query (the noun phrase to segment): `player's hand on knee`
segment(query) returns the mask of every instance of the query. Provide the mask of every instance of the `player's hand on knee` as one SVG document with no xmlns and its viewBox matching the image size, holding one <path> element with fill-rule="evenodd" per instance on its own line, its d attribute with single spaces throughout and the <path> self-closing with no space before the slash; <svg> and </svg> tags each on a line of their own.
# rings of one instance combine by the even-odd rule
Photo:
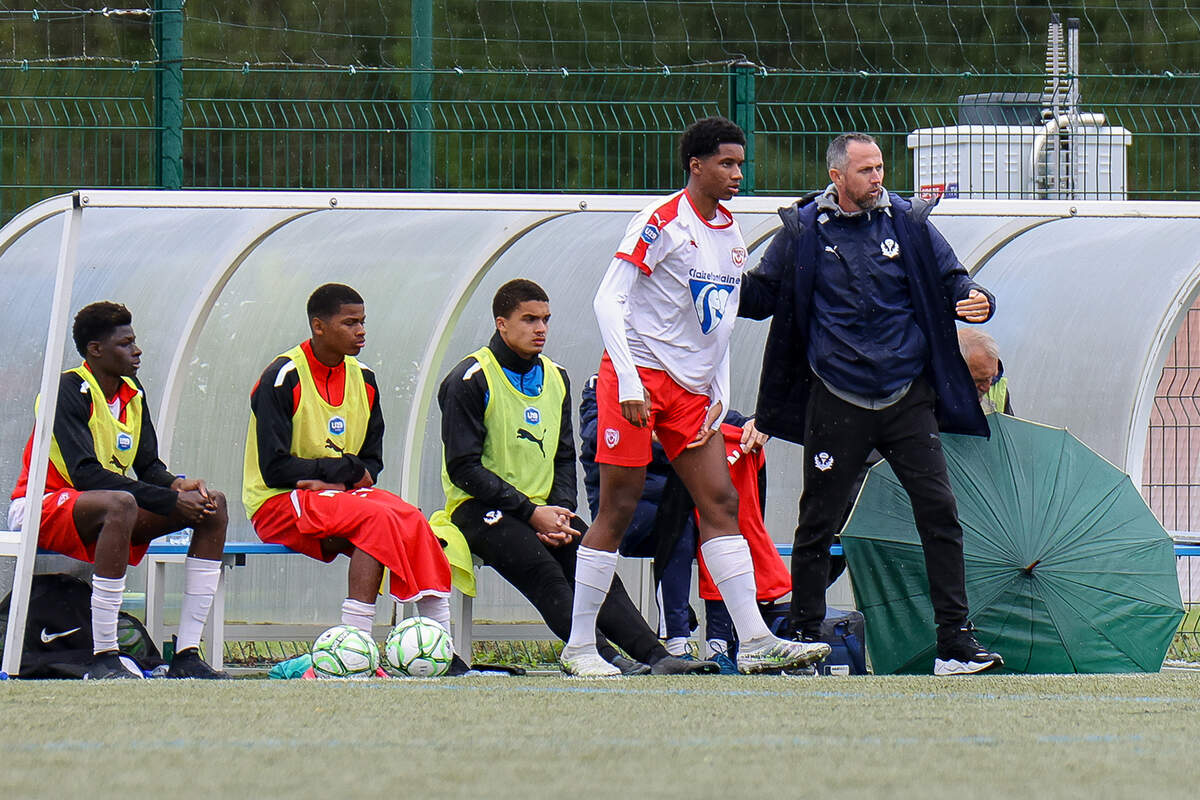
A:
<svg viewBox="0 0 1200 800">
<path fill-rule="evenodd" d="M 374 480 L 369 471 L 364 468 L 363 476 L 354 484 L 354 489 L 369 488 L 374 485 Z"/>
<path fill-rule="evenodd" d="M 574 533 L 574 529 L 570 527 L 570 521 L 574 517 L 574 513 L 568 509 L 560 506 L 545 505 L 536 507 L 529 521 L 531 525 L 543 541 L 548 543 L 546 537 L 550 537 L 555 543 L 560 544 L 570 540 Z"/>
<path fill-rule="evenodd" d="M 179 492 L 198 492 L 205 500 L 205 510 L 208 515 L 215 514 L 218 510 L 217 505 L 209 493 L 206 483 L 203 479 L 195 478 L 187 478 L 184 476 L 179 476 L 171 483 L 171 488 Z"/>
<path fill-rule="evenodd" d="M 200 523 L 215 512 L 215 507 L 210 498 L 196 490 L 186 490 L 179 493 L 176 506 L 183 518 L 192 523 Z"/>
<path fill-rule="evenodd" d="M 195 478 L 187 478 L 184 476 L 179 476 L 171 483 L 171 488 L 177 491 L 197 491 L 202 495 L 208 497 L 207 485 L 203 479 Z"/>
<path fill-rule="evenodd" d="M 536 535 L 547 547 L 558 547 L 570 542 L 572 537 L 557 531 L 551 532 L 543 532 L 537 531 Z"/>
</svg>

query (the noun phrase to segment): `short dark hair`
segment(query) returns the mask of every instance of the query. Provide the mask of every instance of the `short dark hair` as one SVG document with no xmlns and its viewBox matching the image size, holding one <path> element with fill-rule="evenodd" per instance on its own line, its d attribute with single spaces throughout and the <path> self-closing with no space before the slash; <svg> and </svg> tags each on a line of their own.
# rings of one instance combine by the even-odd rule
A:
<svg viewBox="0 0 1200 800">
<path fill-rule="evenodd" d="M 131 324 L 132 318 L 131 312 L 122 304 L 106 301 L 101 301 L 87 305 L 76 314 L 73 324 L 73 339 L 79 355 L 86 357 L 87 346 L 90 342 L 102 340 L 110 335 L 116 328 Z"/>
<path fill-rule="evenodd" d="M 364 304 L 363 298 L 357 291 L 347 285 L 335 283 L 327 283 L 317 288 L 308 299 L 307 306 L 308 319 L 319 318 L 326 320 L 338 312 L 343 305 L 354 304 Z"/>
<path fill-rule="evenodd" d="M 532 301 L 549 302 L 548 296 L 542 287 L 530 280 L 522 278 L 517 278 L 509 281 L 500 287 L 494 296 L 492 305 L 493 317 L 498 318 L 502 317 L 507 318 L 523 302 Z"/>
<path fill-rule="evenodd" d="M 745 146 L 746 142 L 745 134 L 739 126 L 725 117 L 715 116 L 698 120 L 688 127 L 681 136 L 679 152 L 682 166 L 685 174 L 690 172 L 690 161 L 693 157 L 704 158 L 719 152 L 720 145 L 728 143 Z"/>
<path fill-rule="evenodd" d="M 830 142 L 826 154 L 827 169 L 844 169 L 848 158 L 848 147 L 850 142 L 857 142 L 863 144 L 876 144 L 876 140 L 870 135 L 858 132 L 848 132 L 840 135 Z"/>
</svg>

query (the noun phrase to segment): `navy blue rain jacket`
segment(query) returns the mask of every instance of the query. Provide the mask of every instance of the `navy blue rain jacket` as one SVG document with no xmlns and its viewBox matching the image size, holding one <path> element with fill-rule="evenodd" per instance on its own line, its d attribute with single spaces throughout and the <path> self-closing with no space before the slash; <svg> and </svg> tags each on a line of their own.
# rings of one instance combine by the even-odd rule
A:
<svg viewBox="0 0 1200 800">
<path fill-rule="evenodd" d="M 772 318 L 765 347 L 755 418 L 758 429 L 767 434 L 803 445 L 806 409 L 813 376 L 807 356 L 809 320 L 813 292 L 814 266 L 819 263 L 819 243 L 814 228 L 818 212 L 817 203 L 801 201 L 779 211 L 784 227 L 775 235 L 760 263 L 744 276 L 738 316 L 756 319 Z M 937 396 L 935 412 L 941 432 L 989 436 L 989 428 L 968 369 L 961 356 L 956 332 L 954 304 L 976 288 L 988 296 L 994 315 L 995 303 L 992 295 L 971 280 L 963 268 L 943 272 L 940 266 L 947 253 L 935 253 L 926 218 L 931 207 L 923 201 L 913 203 L 890 192 L 894 227 L 911 290 L 915 318 L 929 345 L 929 357 L 924 374 Z"/>
</svg>

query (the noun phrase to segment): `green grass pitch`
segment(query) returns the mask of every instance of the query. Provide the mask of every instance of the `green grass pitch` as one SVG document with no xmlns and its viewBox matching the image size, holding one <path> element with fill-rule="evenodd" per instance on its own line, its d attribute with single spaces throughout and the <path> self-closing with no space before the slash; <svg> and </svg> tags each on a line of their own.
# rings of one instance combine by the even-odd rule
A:
<svg viewBox="0 0 1200 800">
<path fill-rule="evenodd" d="M 1200 674 L 1169 673 L 1155 676 L 980 676 L 972 678 L 650 677 L 589 681 L 545 677 L 351 681 L 103 682 L 0 682 L 0 797 L 241 797 L 566 798 L 852 797 L 857 798 L 1125 798 L 1194 797 L 1197 777 L 1192 757 L 1200 735 Z"/>
</svg>

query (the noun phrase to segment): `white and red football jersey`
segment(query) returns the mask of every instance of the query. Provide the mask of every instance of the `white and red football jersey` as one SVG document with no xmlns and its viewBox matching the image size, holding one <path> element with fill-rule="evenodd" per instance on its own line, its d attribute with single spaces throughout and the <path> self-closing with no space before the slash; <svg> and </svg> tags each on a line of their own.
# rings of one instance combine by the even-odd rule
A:
<svg viewBox="0 0 1200 800">
<path fill-rule="evenodd" d="M 709 394 L 719 365 L 726 354 L 737 313 L 743 269 L 748 255 L 740 229 L 730 212 L 719 204 L 714 220 L 705 220 L 697 213 L 685 190 L 648 206 L 633 218 L 614 257 L 633 263 L 642 273 L 632 285 L 626 304 L 625 322 L 631 355 L 637 365 L 666 371 L 679 385 L 697 394 Z"/>
</svg>

